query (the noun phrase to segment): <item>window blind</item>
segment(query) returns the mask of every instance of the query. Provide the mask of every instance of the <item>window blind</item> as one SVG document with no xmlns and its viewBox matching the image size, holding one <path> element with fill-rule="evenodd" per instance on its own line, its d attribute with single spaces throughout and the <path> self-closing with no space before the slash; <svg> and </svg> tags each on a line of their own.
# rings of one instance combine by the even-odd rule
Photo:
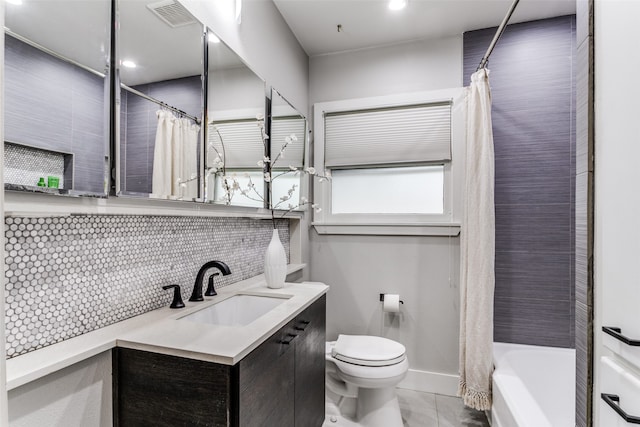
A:
<svg viewBox="0 0 640 427">
<path fill-rule="evenodd" d="M 394 165 L 406 163 L 420 163 L 451 160 L 451 102 L 444 102 L 416 105 L 330 113 L 325 113 L 325 165 L 327 168 L 370 165 Z"/>
<path fill-rule="evenodd" d="M 271 126 L 271 158 L 275 159 L 285 142 L 285 138 L 293 134 L 297 137 L 297 141 L 293 141 L 284 149 L 284 156 L 280 158 L 274 166 L 278 169 L 283 168 L 288 168 L 289 165 L 299 168 L 303 166 L 304 158 L 304 149 L 306 137 L 306 119 L 299 117 L 274 117 Z"/>
<path fill-rule="evenodd" d="M 215 122 L 209 125 L 207 141 L 207 166 L 213 166 L 215 158 L 219 155 L 222 159 L 223 153 L 225 157 L 224 161 L 227 169 L 233 168 L 240 169 L 261 169 L 256 163 L 264 158 L 264 147 L 262 139 L 261 131 L 255 119 L 248 119 L 223 122 Z"/>
</svg>

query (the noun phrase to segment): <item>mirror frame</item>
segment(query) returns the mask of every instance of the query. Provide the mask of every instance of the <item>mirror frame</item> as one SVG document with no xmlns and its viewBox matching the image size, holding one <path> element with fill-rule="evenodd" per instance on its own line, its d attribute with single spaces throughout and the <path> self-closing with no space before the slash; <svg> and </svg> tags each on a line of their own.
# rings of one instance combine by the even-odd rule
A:
<svg viewBox="0 0 640 427">
<path fill-rule="evenodd" d="M 109 196 L 144 200 L 144 199 L 185 202 L 201 202 L 204 194 L 203 180 L 205 159 L 204 154 L 204 148 L 206 139 L 207 101 L 207 68 L 208 56 L 207 33 L 208 27 L 198 19 L 194 17 L 201 29 L 200 34 L 200 76 L 201 80 L 200 93 L 200 118 L 195 117 L 197 124 L 201 127 L 199 132 L 197 156 L 199 160 L 196 168 L 197 192 L 196 196 L 190 199 L 166 198 L 151 197 L 152 193 L 137 192 L 124 190 L 122 186 L 121 177 L 122 159 L 120 131 L 121 127 L 120 118 L 122 101 L 121 97 L 122 89 L 135 93 L 133 89 L 121 82 L 120 75 L 120 48 L 119 31 L 112 31 L 112 66 L 115 71 L 112 75 L 111 89 L 110 118 L 112 123 L 110 136 L 112 153 L 111 172 L 111 182 Z M 191 118 L 187 113 L 173 106 L 167 104 L 148 95 L 141 94 L 146 98 L 162 107 L 177 112 L 183 116 Z M 120 0 L 111 0 L 114 4 L 112 16 L 113 16 L 112 28 L 119 28 L 119 17 L 120 10 L 117 6 Z"/>
<path fill-rule="evenodd" d="M 305 132 L 302 138 L 301 137 L 303 146 L 302 151 L 302 167 L 303 169 L 309 166 L 310 161 L 309 156 L 310 149 L 309 145 L 310 141 L 310 134 L 309 121 L 306 115 L 304 114 L 297 108 L 284 96 L 275 87 L 271 86 L 270 91 L 269 120 L 269 151 L 267 155 L 271 158 L 271 154 L 272 133 L 274 116 L 273 113 L 274 109 L 273 104 L 274 95 L 279 97 L 305 121 Z M 309 191 L 308 192 L 309 186 L 308 179 L 304 179 L 305 174 L 300 173 L 299 188 L 300 197 L 308 197 Z M 306 210 L 306 206 L 300 206 L 292 211 L 294 212 L 301 212 Z M 272 197 L 271 193 L 268 197 Z M 280 210 L 288 210 L 286 209 L 279 209 Z"/>
<path fill-rule="evenodd" d="M 205 66 L 206 86 L 206 93 L 205 110 L 204 117 L 206 118 L 203 135 L 203 151 L 202 155 L 204 160 L 202 163 L 203 168 L 202 177 L 202 196 L 200 201 L 206 204 L 233 208 L 254 209 L 262 209 L 267 207 L 268 187 L 266 183 L 262 180 L 264 187 L 263 191 L 264 201 L 260 207 L 229 203 L 219 203 L 214 201 L 215 197 L 215 187 L 213 197 L 208 197 L 208 182 L 206 170 L 207 166 L 206 161 L 208 153 L 207 147 L 209 135 L 209 129 L 210 121 L 208 101 L 209 101 L 209 60 L 207 39 L 209 32 L 218 38 L 224 46 L 237 56 L 240 61 L 254 76 L 262 82 L 264 94 L 264 106 L 260 113 L 264 118 L 264 123 L 266 135 L 269 135 L 271 100 L 271 87 L 267 84 L 266 80 L 253 70 L 253 68 L 235 51 L 229 46 L 208 26 L 205 32 L 205 45 L 204 49 L 207 53 Z M 263 150 L 263 155 L 267 155 L 268 143 Z M 262 168 L 262 173 L 265 173 L 267 169 L 267 164 Z M 256 163 L 261 160 L 256 158 Z"/>
<path fill-rule="evenodd" d="M 111 176 L 111 168 L 112 160 L 111 153 L 112 147 L 111 128 L 112 124 L 110 111 L 111 101 L 111 80 L 113 76 L 113 63 L 115 54 L 113 49 L 115 0 L 104 1 L 109 8 L 105 21 L 107 34 L 104 41 L 110 49 L 104 53 L 107 59 L 105 63 L 105 73 L 95 70 L 89 66 L 81 63 L 26 37 L 13 32 L 6 25 L 2 37 L 10 36 L 57 60 L 81 69 L 96 76 L 103 78 L 103 118 L 102 147 L 104 151 L 102 173 L 103 191 L 77 190 L 73 188 L 60 188 L 42 187 L 4 182 L 3 190 L 13 193 L 42 194 L 75 198 L 101 198 L 105 199 L 109 197 L 112 183 Z M 65 156 L 73 156 L 74 153 L 61 150 L 52 150 L 27 143 L 8 141 L 3 138 L 3 150 L 7 143 L 21 146 L 27 149 L 52 152 Z M 70 174 L 73 181 L 75 178 L 75 164 Z M 2 118 L 4 122 L 7 110 L 5 105 Z M 62 180 L 67 181 L 68 177 L 66 171 Z M 6 10 L 5 12 L 5 26 L 6 24 Z M 65 163 L 69 160 L 65 159 Z"/>
</svg>

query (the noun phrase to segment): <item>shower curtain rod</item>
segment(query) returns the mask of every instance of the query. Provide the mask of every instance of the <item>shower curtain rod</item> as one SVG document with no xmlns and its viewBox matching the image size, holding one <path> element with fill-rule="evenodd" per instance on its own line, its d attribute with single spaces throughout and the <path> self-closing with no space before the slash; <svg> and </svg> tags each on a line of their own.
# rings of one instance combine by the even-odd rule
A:
<svg viewBox="0 0 640 427">
<path fill-rule="evenodd" d="M 122 83 L 120 84 L 121 88 L 127 91 L 159 105 L 167 109 L 177 113 L 182 116 L 188 118 L 192 120 L 197 124 L 201 123 L 200 119 L 194 116 L 192 116 L 181 110 L 177 108 L 156 99 L 145 94 Z"/>
<path fill-rule="evenodd" d="M 520 0 L 514 0 L 510 8 L 502 22 L 498 28 L 485 54 L 481 60 L 476 70 L 477 71 L 483 68 L 485 68 L 489 60 L 489 58 L 493 50 L 499 39 L 503 33 L 507 24 Z"/>
</svg>

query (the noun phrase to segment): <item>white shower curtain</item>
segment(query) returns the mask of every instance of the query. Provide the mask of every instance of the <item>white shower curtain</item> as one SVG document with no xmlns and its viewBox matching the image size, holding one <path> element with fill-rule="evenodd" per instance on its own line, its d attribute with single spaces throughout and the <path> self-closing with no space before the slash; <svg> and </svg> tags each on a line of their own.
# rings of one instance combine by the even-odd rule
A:
<svg viewBox="0 0 640 427">
<path fill-rule="evenodd" d="M 461 303 L 459 384 L 458 395 L 462 397 L 465 404 L 479 410 L 487 410 L 491 408 L 491 377 L 493 370 L 493 302 L 495 282 L 494 262 L 495 250 L 494 164 L 494 152 L 491 116 L 491 97 L 488 77 L 489 71 L 484 68 L 471 75 L 471 83 L 467 89 L 467 143 L 465 192 L 461 239 Z"/>
<path fill-rule="evenodd" d="M 197 177 L 197 149 L 199 126 L 195 124 L 189 119 L 186 118 L 176 119 L 176 124 L 174 127 L 174 145 L 173 168 L 174 196 L 184 200 L 190 200 L 197 197 L 198 182 Z M 180 181 L 183 185 L 177 185 Z"/>
<path fill-rule="evenodd" d="M 169 111 L 161 110 L 157 112 L 158 122 L 155 143 L 152 188 L 152 197 L 190 200 L 197 196 L 198 185 L 197 176 L 197 153 L 198 135 L 200 127 L 187 118 L 177 118 Z"/>
<path fill-rule="evenodd" d="M 152 197 L 161 198 L 165 198 L 172 194 L 172 153 L 173 129 L 175 117 L 169 111 L 159 110 L 157 113 L 158 121 L 155 141 L 153 171 L 152 182 Z"/>
</svg>

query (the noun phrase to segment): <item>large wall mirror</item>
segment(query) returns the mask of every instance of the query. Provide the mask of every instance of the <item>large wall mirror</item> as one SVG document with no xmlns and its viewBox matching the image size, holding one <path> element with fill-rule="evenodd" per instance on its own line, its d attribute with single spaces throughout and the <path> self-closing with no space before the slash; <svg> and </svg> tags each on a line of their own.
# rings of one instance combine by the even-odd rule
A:
<svg viewBox="0 0 640 427">
<path fill-rule="evenodd" d="M 305 167 L 305 153 L 307 138 L 307 122 L 305 117 L 298 111 L 277 91 L 273 89 L 271 101 L 270 151 L 272 186 L 272 206 L 279 209 L 299 209 L 304 203 L 300 200 L 303 171 Z"/>
<path fill-rule="evenodd" d="M 204 27 L 177 2 L 167 1 L 149 3 L 136 0 L 118 0 L 118 15 L 119 28 L 117 38 L 120 86 L 119 121 L 119 153 L 118 194 L 191 201 L 200 197 L 201 160 L 201 124 L 203 113 L 203 47 Z"/>
<path fill-rule="evenodd" d="M 78 1 L 58 0 L 45 1 L 5 2 L 5 53 L 4 110 L 5 152 L 4 177 L 5 189 L 73 195 L 106 196 L 109 183 L 108 166 L 109 141 L 108 130 L 108 69 L 110 49 L 111 0 Z"/>
<path fill-rule="evenodd" d="M 265 128 L 265 82 L 252 71 L 236 54 L 217 38 L 210 30 L 208 36 L 208 53 L 207 142 L 205 148 L 205 198 L 207 202 L 227 205 L 263 207 L 264 187 L 262 160 L 265 154 L 264 136 Z"/>
</svg>

